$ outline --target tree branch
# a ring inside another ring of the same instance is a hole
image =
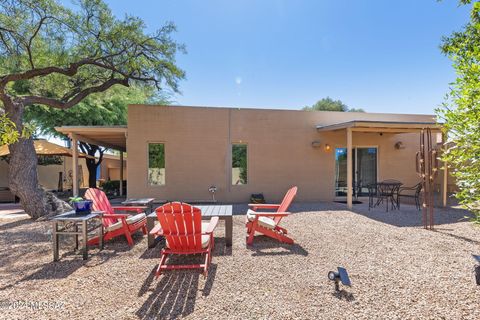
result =
[[[36,37],[40,30],[45,20],[49,18],[48,16],[45,16],[40,19],[40,20],[37,27],[32,35],[29,39],[28,43],[26,47],[29,58],[29,61],[32,69],[35,69],[31,48],[34,38]]]
[[[105,91],[111,87],[116,84],[120,84],[127,87],[129,86],[128,82],[128,78],[122,79],[111,78],[105,82],[100,85],[84,89],[77,94],[71,99],[67,101],[62,101],[57,99],[37,96],[26,96],[22,98],[24,106],[35,104],[41,104],[60,109],[67,109],[77,104],[89,95],[93,93],[101,92]]]

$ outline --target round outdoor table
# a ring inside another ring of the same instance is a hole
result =
[[[388,213],[389,201],[391,204],[391,210],[399,209],[399,205],[398,192],[403,183],[399,181],[393,180],[384,180],[386,181],[379,182],[374,184],[375,194],[370,194],[370,199],[373,195],[377,197],[377,202],[372,206],[375,207],[379,205],[385,201],[386,203],[386,210]],[[371,198],[369,204],[373,204],[373,200]]]

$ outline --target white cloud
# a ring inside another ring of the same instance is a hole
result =
[[[235,83],[238,85],[240,85],[242,83],[243,79],[239,76],[238,75],[235,79]]]

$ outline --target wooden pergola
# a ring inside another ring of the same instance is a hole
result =
[[[317,125],[316,128],[318,132],[336,131],[345,131],[346,135],[347,155],[347,205],[350,210],[353,206],[353,171],[352,167],[353,163],[353,133],[388,133],[392,134],[413,133],[419,133],[423,130],[429,128],[434,132],[441,133],[441,124],[434,122],[418,122],[384,121],[372,121],[357,120],[330,125]],[[447,163],[444,162],[442,194],[442,200],[444,208],[447,204],[447,192],[448,176]]]
[[[127,126],[64,126],[62,127],[56,127],[55,130],[68,136],[71,140],[71,152],[73,159],[72,168],[73,192],[73,196],[78,196],[79,192],[78,177],[78,156],[79,158],[78,142],[80,141],[120,151],[120,195],[123,195],[123,165],[124,161],[123,157],[126,150]]]

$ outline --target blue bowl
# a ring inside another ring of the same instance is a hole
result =
[[[83,201],[74,202],[73,205],[74,208],[76,213],[79,214],[87,214],[91,212],[92,204],[93,206],[93,201],[89,200],[81,200]]]

